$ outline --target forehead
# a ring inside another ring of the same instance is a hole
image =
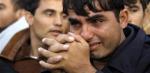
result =
[[[133,4],[130,4],[127,6],[132,7],[142,7],[142,5],[140,1],[138,0],[137,2]]]
[[[136,0],[136,3],[135,4],[139,3],[140,5],[141,3],[141,1],[140,0]]]
[[[141,0],[127,0],[127,3],[130,4],[135,4],[140,3],[141,5]]]
[[[106,5],[106,10],[104,6],[102,7],[100,6],[102,6],[100,2],[97,1],[99,0],[93,0],[91,6],[90,3],[85,3],[83,2],[82,4],[82,1],[80,2],[81,1],[75,2],[75,5],[73,2],[68,5],[69,6],[64,7],[65,12],[64,10],[64,12],[70,14],[68,15],[72,14],[76,14],[80,16],[90,16],[91,14],[95,14],[105,11],[107,11],[107,7]],[[67,5],[67,2],[66,3]],[[78,3],[80,4],[77,4]]]
[[[8,5],[12,5],[11,0],[0,0],[0,4]]]
[[[47,9],[59,10],[63,10],[63,5],[62,4],[63,0],[41,0],[39,6],[39,8],[44,10]]]
[[[89,18],[96,16],[108,18],[116,17],[115,16],[113,11],[106,11],[102,10],[98,12],[92,12],[92,11],[87,14],[89,15],[85,16],[84,16],[76,14],[76,12],[72,10],[70,10],[68,11],[69,15],[68,17],[71,18],[79,20],[82,20],[80,18],[88,19]]]
[[[76,9],[69,9],[68,11],[69,17],[73,17],[80,16],[88,17],[101,14],[105,14],[106,11],[101,8],[100,5],[99,6],[96,2],[95,5],[95,6],[98,11],[99,12],[95,12],[91,10],[88,6],[85,6],[84,9],[87,14],[87,16],[76,14],[78,13],[74,10]]]

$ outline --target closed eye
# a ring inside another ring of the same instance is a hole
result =
[[[0,4],[0,10],[4,9],[5,7],[5,5],[4,4]]]
[[[80,21],[76,19],[72,18],[69,18],[70,26],[74,29],[78,29],[82,26]]]
[[[129,9],[131,12],[137,12],[140,8],[138,6],[134,5],[132,6],[130,6]]]
[[[72,18],[69,18],[69,21],[71,25],[76,25],[81,23],[77,20]]]
[[[46,16],[51,16],[56,12],[54,10],[48,9],[43,12]]]

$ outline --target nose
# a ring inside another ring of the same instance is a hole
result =
[[[56,23],[53,23],[57,26],[62,26],[62,19],[61,14],[57,14],[54,21]]]
[[[86,41],[90,41],[92,39],[93,35],[91,27],[88,25],[84,25],[86,26],[83,26],[80,34]]]

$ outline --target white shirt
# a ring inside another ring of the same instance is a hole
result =
[[[29,26],[29,25],[26,20],[25,17],[21,17],[20,19],[9,26],[0,33],[0,52],[1,54],[3,50],[7,45],[13,36],[20,31],[24,30],[30,27]]]

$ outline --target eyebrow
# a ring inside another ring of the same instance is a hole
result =
[[[134,5],[130,5],[129,8],[139,8],[137,5],[133,4]]]
[[[0,6],[6,6],[4,4],[0,3]]]
[[[95,19],[104,18],[105,16],[101,14],[98,14],[91,16],[86,19],[88,21]]]
[[[76,23],[81,23],[78,19],[74,18],[69,17],[71,18],[67,19],[71,22]]]
[[[44,12],[55,12],[55,10],[51,9],[46,9],[42,12],[46,13]]]

